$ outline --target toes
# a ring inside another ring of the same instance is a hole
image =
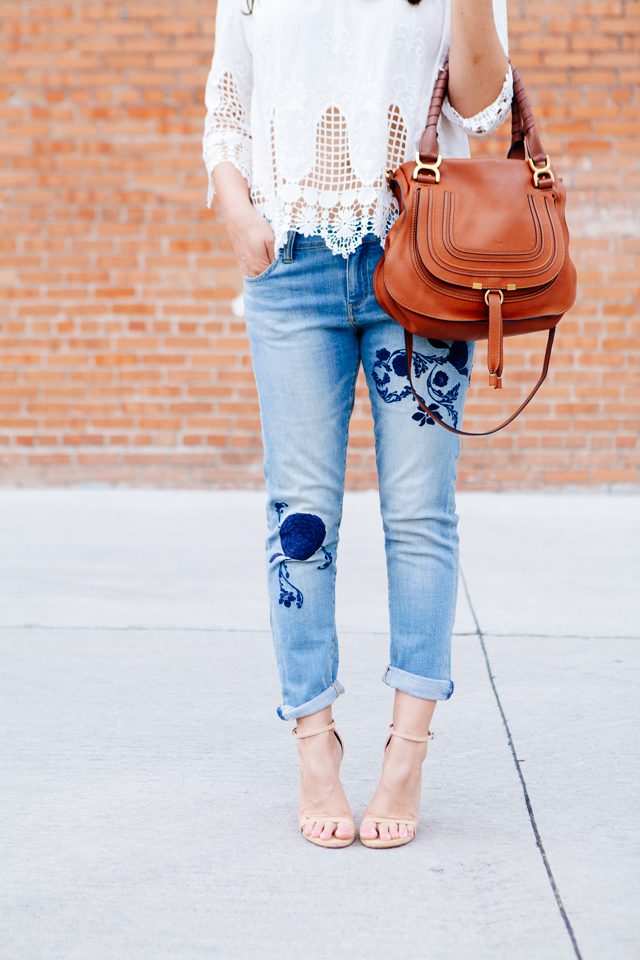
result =
[[[414,828],[412,824],[397,822],[388,822],[382,821],[378,823],[377,830],[375,825],[370,823],[360,828],[360,835],[362,839],[367,840],[379,839],[385,841],[409,838],[414,836]]]
[[[347,839],[354,836],[354,830],[350,823],[346,822],[320,821],[308,821],[302,829],[303,833],[306,837],[318,838],[324,841],[328,841],[334,836],[340,839]]]
[[[378,838],[378,832],[374,824],[368,824],[368,825],[361,827],[360,834],[363,838],[369,840]]]

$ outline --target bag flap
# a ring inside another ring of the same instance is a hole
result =
[[[440,183],[412,183],[411,220],[420,260],[427,271],[442,282],[476,290],[494,288],[505,290],[539,287],[551,281],[559,274],[565,259],[564,237],[556,202],[557,189],[536,189],[533,185],[531,171],[526,161],[511,160],[443,160],[440,169]]]

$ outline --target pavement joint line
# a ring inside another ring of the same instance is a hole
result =
[[[0,624],[0,631],[9,630],[52,630],[75,631],[105,631],[124,632],[128,631],[149,632],[245,633],[270,634],[270,627],[254,628],[191,626],[154,626],[132,625],[118,626],[104,625]],[[640,636],[615,634],[611,635],[587,635],[532,633],[503,633],[483,632],[482,636],[488,638],[537,639],[571,639],[600,641],[615,640],[630,640],[640,642]],[[348,629],[340,631],[342,635],[388,635],[390,631]],[[470,631],[454,631],[453,636],[461,637],[476,636],[479,630]]]
[[[0,624],[0,630],[49,630],[78,631],[104,631],[125,632],[129,631],[148,632],[173,632],[242,633],[271,634],[270,628],[207,627],[179,626],[153,626],[131,625],[122,626],[94,625],[81,625],[21,624],[7,625]],[[388,636],[390,631],[362,630],[341,630],[341,635],[365,635]],[[454,636],[476,636],[476,630],[464,632],[456,632]],[[618,637],[611,639],[622,639]]]
[[[521,768],[521,761],[518,760],[512,736],[491,670],[490,662],[484,641],[484,637],[473,605],[465,576],[461,568],[460,573],[470,610],[476,625],[477,633],[487,669],[490,682],[506,733],[509,747],[521,785],[531,825],[537,845],[541,855],[557,905],[573,947],[577,960],[583,960],[574,931],[563,903],[541,839],[525,780]]]

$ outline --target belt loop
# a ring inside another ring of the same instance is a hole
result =
[[[287,238],[284,251],[283,263],[294,263],[294,247],[296,232],[292,230],[288,232]]]

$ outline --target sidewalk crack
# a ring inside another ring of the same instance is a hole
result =
[[[573,947],[577,960],[583,960],[574,931],[562,901],[538,828],[529,794],[521,768],[522,761],[518,760],[512,736],[500,698],[493,677],[483,634],[471,598],[467,582],[461,567],[460,575],[472,616],[476,625],[476,629],[491,685],[507,736],[508,744],[521,785],[528,814],[535,840],[545,867],[547,874],[557,905]]]

